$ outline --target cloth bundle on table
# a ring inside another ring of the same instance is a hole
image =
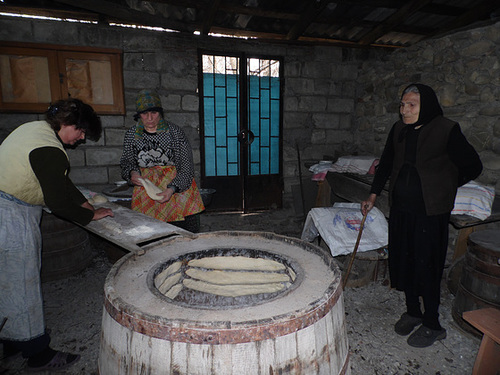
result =
[[[458,188],[453,210],[451,214],[454,215],[467,215],[475,217],[483,221],[491,215],[493,202],[495,198],[495,188],[490,186],[486,186],[473,181],[471,181],[466,184]]]
[[[361,207],[359,203],[336,203],[331,207],[324,207],[312,208],[308,214],[306,219],[301,237],[301,239],[311,242],[320,235],[328,246],[333,256],[345,255],[353,252],[355,246],[363,216],[361,212]],[[357,252],[364,252],[379,249],[388,245],[388,223],[382,212],[378,208],[373,208],[369,213],[366,218],[360,243]]]
[[[375,168],[378,163],[378,159],[373,156],[345,156],[339,158],[334,164],[330,161],[321,161],[317,164],[312,165],[309,169],[313,174],[312,180],[317,181],[321,181],[325,179],[327,172],[349,173],[358,174],[374,174]]]

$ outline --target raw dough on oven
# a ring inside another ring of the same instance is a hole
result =
[[[219,285],[187,278],[183,280],[184,286],[191,289],[206,293],[228,297],[236,297],[255,294],[274,293],[284,289],[286,285],[283,283],[252,284],[242,285],[244,284],[224,285]]]
[[[214,257],[206,257],[198,259],[194,259],[188,262],[188,266],[202,268],[224,270],[244,270],[267,271],[279,271],[287,269],[283,264],[273,260],[262,258],[252,258],[241,256],[216,256]]]
[[[234,284],[262,284],[282,282],[290,282],[289,276],[283,273],[269,272],[253,272],[237,271],[211,270],[207,271],[194,268],[188,268],[185,273],[192,278],[195,279],[213,284],[223,285]]]

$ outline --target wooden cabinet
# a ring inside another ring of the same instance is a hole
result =
[[[51,103],[63,98],[72,97],[77,98],[91,105],[100,114],[125,114],[123,87],[122,58],[122,50],[112,49],[100,49],[88,47],[76,47],[41,44],[0,42],[0,112],[25,112],[40,113],[45,111]]]

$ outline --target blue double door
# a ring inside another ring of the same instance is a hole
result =
[[[200,51],[200,123],[202,170],[201,182],[203,187],[216,188],[209,210],[234,210],[246,212],[281,207],[283,190],[282,165],[282,64],[280,59],[240,55],[225,55]]]

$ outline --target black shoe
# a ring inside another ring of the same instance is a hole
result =
[[[411,346],[419,348],[422,348],[430,346],[437,340],[441,340],[446,338],[446,329],[442,328],[438,330],[431,329],[422,325],[419,329],[418,329],[408,338],[407,343]]]
[[[396,323],[394,327],[396,333],[402,336],[406,336],[412,332],[414,328],[422,323],[422,318],[414,317],[408,314],[409,313],[404,313],[401,317]]]
[[[27,369],[29,372],[50,371],[55,371],[62,370],[73,365],[80,359],[80,355],[76,355],[74,354],[57,351],[53,358],[49,362],[42,365],[30,365],[29,360],[27,365]]]

